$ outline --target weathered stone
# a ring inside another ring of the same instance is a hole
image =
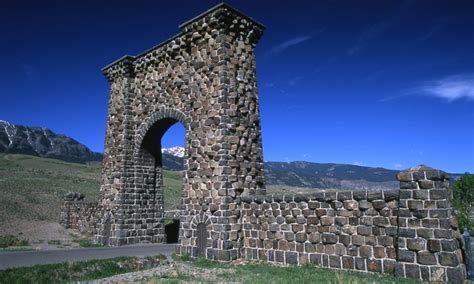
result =
[[[426,240],[422,238],[417,238],[413,239],[407,239],[407,245],[408,249],[415,251],[419,251],[427,249],[426,248]]]
[[[322,243],[325,244],[333,244],[337,243],[337,235],[330,233],[323,233],[322,236]]]
[[[414,262],[415,258],[415,253],[412,251],[404,249],[399,249],[399,260],[405,262]]]
[[[442,252],[438,253],[438,259],[440,264],[444,266],[456,266],[460,263],[459,262],[455,254],[451,252]],[[448,277],[449,279],[449,276]]]
[[[423,252],[418,252],[417,255],[417,259],[418,263],[426,265],[436,265],[437,263],[436,257],[435,254],[425,251]]]

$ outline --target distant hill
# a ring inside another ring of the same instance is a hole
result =
[[[58,159],[63,161],[80,163],[97,162],[102,160],[102,154],[91,151],[88,147],[67,136],[61,134],[57,134],[47,128],[39,127],[30,127],[19,125],[15,125],[6,121],[0,120],[0,153],[25,154],[47,158],[51,158]]]
[[[398,183],[395,178],[398,171],[386,169],[343,164],[325,163],[317,163],[301,161],[293,162],[264,162],[266,185],[282,188],[286,186],[301,188],[340,189],[363,190],[389,189],[398,188]],[[48,158],[52,158],[68,162],[85,163],[102,161],[102,154],[93,152],[84,145],[69,137],[56,134],[47,128],[19,126],[0,120],[0,153],[10,153],[25,154]],[[180,171],[184,169],[184,148],[180,147],[162,148],[162,165],[165,170]],[[450,174],[453,181],[459,178],[460,174]]]

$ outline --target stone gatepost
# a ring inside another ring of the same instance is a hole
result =
[[[240,218],[240,196],[250,196],[265,193],[258,92],[257,92],[255,51],[257,43],[264,31],[264,26],[225,4],[220,4],[179,26],[181,30],[177,35],[137,56],[125,56],[104,68],[103,72],[110,84],[110,92],[101,191],[101,216],[97,226],[96,241],[110,245],[119,245],[146,242],[165,242],[161,150],[161,137],[175,123],[181,123],[186,129],[183,186],[178,252],[220,260],[230,260],[238,258],[243,239]]]
[[[397,276],[414,278],[429,281],[438,281],[461,282],[467,277],[461,248],[462,240],[452,206],[452,193],[449,187],[448,176],[445,172],[422,165],[401,172],[396,176],[400,183],[400,194],[398,218],[399,231],[398,235],[397,262],[395,271]]]

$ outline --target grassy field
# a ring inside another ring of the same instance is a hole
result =
[[[106,260],[97,260],[82,262],[68,262],[60,264],[42,265],[0,271],[0,283],[31,283],[31,279],[35,279],[35,283],[56,283],[86,281],[108,277],[107,282],[112,283],[126,283],[138,280],[142,283],[271,283],[386,283],[422,283],[416,280],[395,278],[391,275],[377,274],[333,270],[311,266],[274,266],[267,264],[253,262],[232,264],[226,263],[219,263],[203,259],[192,261],[188,260],[184,257],[174,257],[174,260],[167,260],[162,256],[142,259],[132,258],[118,258]],[[123,274],[129,272],[135,272],[131,274]],[[152,270],[138,271],[153,268]]]
[[[0,284],[7,283],[65,283],[81,281],[86,281],[103,278],[119,274],[138,271],[151,268],[164,263],[168,263],[165,256],[157,256],[155,257],[149,257],[142,259],[134,257],[123,257],[101,260],[95,260],[79,262],[67,262],[58,264],[38,265],[30,267],[26,267],[4,270],[0,271]]]
[[[101,169],[99,165],[86,165],[71,163],[25,155],[9,154],[0,154],[0,224],[18,220],[41,221],[50,221],[55,222],[59,220],[62,197],[65,193],[72,191],[84,193],[86,201],[97,201],[99,196],[100,178]],[[164,171],[165,198],[165,208],[178,208],[180,201],[182,186],[181,172]]]

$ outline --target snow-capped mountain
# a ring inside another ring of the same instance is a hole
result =
[[[176,157],[180,157],[180,158],[184,157],[185,148],[177,146],[176,147],[166,148],[162,148],[162,153],[164,153],[169,154]]]
[[[101,161],[103,154],[92,152],[89,148],[73,139],[64,135],[54,133],[50,129],[42,127],[28,127],[14,124],[0,119],[0,153],[10,153],[25,154],[49,158],[53,158],[70,162],[77,162],[81,163]]]

